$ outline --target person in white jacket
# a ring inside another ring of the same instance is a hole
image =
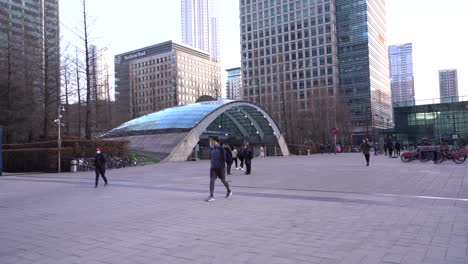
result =
[[[232,157],[233,161],[235,164],[235,169],[238,169],[238,165],[237,161],[238,159],[238,155],[237,148],[236,148],[233,146],[231,146],[232,152]]]

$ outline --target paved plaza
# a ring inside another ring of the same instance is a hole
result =
[[[234,197],[225,200],[225,186],[217,182],[214,202],[204,202],[209,193],[209,161],[156,164],[108,171],[109,186],[94,189],[94,172],[53,174],[29,174],[0,177],[0,264],[11,264],[132,263],[262,263],[283,264],[293,263],[354,264],[398,263],[419,264],[468,263],[468,163],[457,165],[450,161],[442,164],[414,162],[406,163],[383,156],[371,156],[371,166],[366,168],[363,154],[348,154],[258,158],[253,160],[252,176],[234,169],[229,179]]]

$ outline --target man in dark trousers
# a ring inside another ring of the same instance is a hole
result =
[[[361,144],[360,148],[365,157],[366,162],[366,166],[369,166],[370,158],[370,151],[372,146],[371,145],[368,141],[367,137],[366,139],[364,139],[362,144]]]
[[[224,148],[220,144],[219,137],[212,137],[210,140],[211,147],[210,154],[211,163],[210,174],[210,195],[206,201],[209,202],[214,201],[214,192],[215,182],[218,177],[226,187],[227,193],[225,198],[229,198],[232,196],[232,192],[227,181],[225,177],[225,168],[226,156]]]
[[[240,161],[240,164],[239,169],[243,171],[244,169],[244,159],[243,152],[243,148],[242,145],[239,149],[238,153],[237,153],[239,161]]]
[[[230,146],[228,144],[224,144],[224,148],[226,155],[226,167],[227,175],[231,175],[231,166],[233,162],[233,157]]]
[[[99,187],[98,186],[99,176],[101,175],[105,183],[105,186],[109,184],[108,183],[106,176],[105,178],[105,172],[106,168],[105,166],[106,160],[102,152],[103,150],[103,148],[102,147],[98,147],[96,151],[95,159],[94,161],[96,177],[95,180],[95,188]]]
[[[246,142],[244,146],[243,152],[243,156],[245,161],[246,168],[246,172],[245,174],[247,175],[251,174],[251,164],[253,157],[253,153],[249,145],[249,142]]]
[[[397,141],[395,144],[395,152],[396,156],[400,157],[398,156],[400,156],[401,146],[399,142]]]
[[[393,142],[390,141],[387,143],[389,158],[392,158],[393,156],[393,151],[394,145],[393,147]]]

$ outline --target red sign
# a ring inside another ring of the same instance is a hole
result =
[[[336,128],[331,128],[330,131],[331,134],[336,135],[338,133],[338,129]]]

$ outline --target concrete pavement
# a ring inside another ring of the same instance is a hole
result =
[[[254,159],[252,175],[245,175],[234,169],[229,179],[234,194],[232,199],[224,199],[225,189],[218,180],[216,188],[216,201],[209,203],[203,201],[209,194],[208,161],[159,164],[108,171],[110,186],[94,188],[94,173],[34,174],[0,177],[0,263],[262,263],[457,263],[468,263],[468,163],[460,165],[448,162],[438,165],[416,161],[408,164],[383,156],[371,157],[371,166],[366,168],[363,154],[350,154],[301,156]]]

